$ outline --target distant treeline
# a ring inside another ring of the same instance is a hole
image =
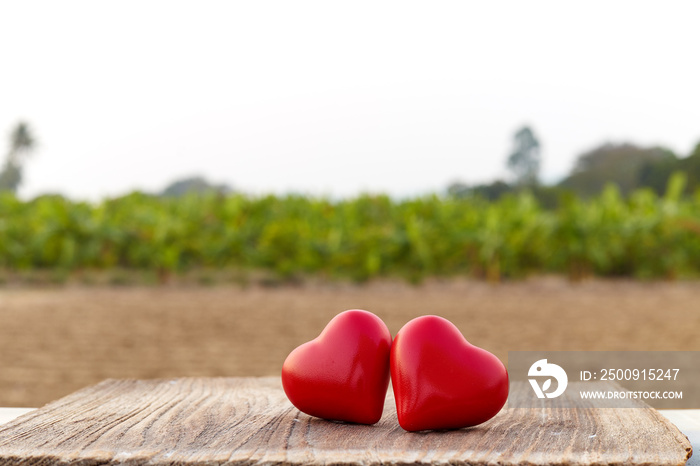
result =
[[[575,279],[591,275],[660,278],[700,276],[700,192],[683,197],[687,183],[682,175],[674,175],[662,197],[652,189],[635,190],[625,197],[611,184],[598,195],[588,199],[564,194],[555,209],[545,209],[527,190],[491,202],[479,197],[428,196],[406,200],[366,195],[339,201],[290,195],[257,197],[221,193],[193,194],[172,198],[135,193],[96,204],[70,201],[60,196],[46,196],[25,202],[8,193],[0,194],[0,270],[13,271],[50,269],[71,272],[118,268],[155,271],[163,277],[200,268],[215,269],[263,270],[282,278],[313,276],[361,281],[377,277],[401,277],[416,282],[425,277],[464,275],[494,280],[523,277],[532,273],[562,273]]]
[[[472,186],[456,183],[450,186],[449,191],[452,195],[459,197],[478,196],[490,200],[496,200],[506,194],[516,192],[526,188],[535,196],[542,205],[548,208],[556,207],[563,194],[572,194],[585,198],[597,196],[607,184],[613,183],[617,186],[623,196],[628,196],[637,189],[649,188],[658,195],[663,195],[673,174],[679,172],[684,174],[686,178],[685,194],[691,194],[700,189],[700,144],[686,157],[680,157],[667,149],[659,147],[644,148],[631,144],[605,144],[579,156],[570,174],[562,181],[554,185],[543,185],[535,183],[525,187],[516,183],[511,184],[501,181]]]

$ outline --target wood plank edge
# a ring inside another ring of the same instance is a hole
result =
[[[674,438],[682,448],[684,448],[686,452],[685,463],[689,460],[693,454],[693,449],[690,441],[686,435],[680,431],[681,430],[667,418],[656,409],[650,408],[655,418],[661,423],[673,434]]]

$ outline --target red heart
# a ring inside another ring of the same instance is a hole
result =
[[[497,414],[506,402],[509,387],[507,370],[501,361],[492,353],[472,345],[465,339],[456,326],[446,319],[436,316],[422,316],[408,322],[397,334],[391,347],[391,375],[399,423],[404,430],[411,431],[438,429],[452,429],[473,426],[484,422]]]
[[[282,370],[282,382],[286,395],[295,407],[310,415],[326,419],[374,425],[381,417],[389,381],[389,358],[392,338],[389,330],[381,319],[366,310],[349,310],[339,314],[330,321],[318,337],[294,349],[285,360]]]

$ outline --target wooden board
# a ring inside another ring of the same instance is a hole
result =
[[[390,391],[383,419],[375,427],[330,422],[310,417],[296,410],[285,397],[278,378],[192,378],[168,380],[110,380],[75,393],[0,427],[0,465],[63,464],[95,465],[99,464],[200,465],[248,463],[322,464],[327,463],[398,464],[417,463],[488,464],[684,464],[691,452],[690,443],[671,423],[651,408],[629,409],[524,409],[506,408],[493,419],[478,427],[453,431],[409,433],[399,428]],[[512,391],[511,398],[529,388],[522,384]]]

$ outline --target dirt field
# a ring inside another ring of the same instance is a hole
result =
[[[487,348],[505,361],[508,350],[700,350],[700,282],[644,283],[629,281],[592,281],[574,285],[558,278],[542,278],[534,280],[496,285],[468,281],[434,282],[417,287],[394,283],[375,283],[361,287],[338,285],[268,288],[257,287],[121,288],[0,289],[0,406],[37,406],[105,378],[139,377],[277,375],[286,356],[294,347],[316,336],[334,314],[349,308],[363,308],[380,315],[394,335],[405,322],[422,314],[437,314],[452,320],[473,344]]]

